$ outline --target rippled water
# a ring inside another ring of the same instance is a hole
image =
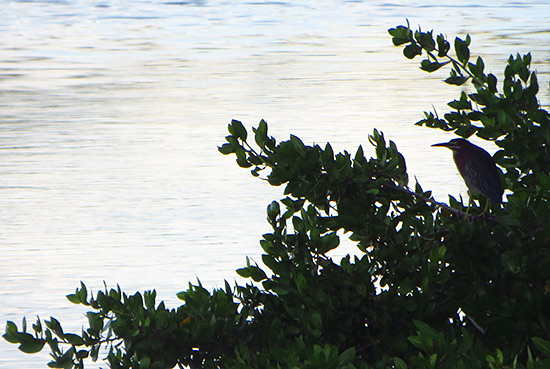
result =
[[[462,2],[428,1],[412,4],[404,1],[334,1],[260,2],[186,1],[14,1],[4,3],[0,17],[0,259],[0,324],[26,316],[32,322],[34,315],[59,317],[71,330],[84,324],[83,310],[70,304],[64,297],[83,281],[93,290],[118,284],[128,292],[156,288],[160,297],[176,307],[175,294],[198,278],[209,288],[237,278],[234,270],[242,266],[246,255],[259,260],[259,239],[268,229],[265,219],[265,205],[282,196],[282,188],[271,188],[217,152],[232,117],[254,126],[262,118],[269,122],[271,133],[281,140],[295,133],[307,143],[331,141],[335,149],[353,151],[362,143],[368,151],[367,135],[376,127],[396,142],[405,155],[412,175],[416,175],[425,189],[432,188],[440,201],[450,193],[457,196],[465,190],[449,154],[428,146],[450,137],[439,132],[412,126],[427,109],[445,110],[445,103],[457,96],[457,90],[440,82],[445,72],[428,75],[418,70],[418,63],[405,60],[398,48],[393,47],[386,29],[406,22],[450,36],[472,34],[474,54],[483,56],[488,69],[499,75],[509,54],[532,52],[534,68],[538,70],[542,101],[548,106],[550,62],[549,1]],[[0,367],[43,368],[49,359],[46,354],[27,356],[2,339],[0,343]]]

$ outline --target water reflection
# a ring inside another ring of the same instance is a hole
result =
[[[493,5],[471,1],[460,6],[431,1],[412,6],[407,2],[212,2],[200,1],[159,3],[144,1],[89,4],[85,2],[12,2],[3,5],[0,74],[0,191],[3,200],[0,209],[0,257],[4,262],[0,272],[0,320],[19,320],[24,315],[58,316],[67,321],[67,328],[78,329],[83,322],[81,310],[68,305],[64,297],[82,280],[95,290],[118,283],[128,291],[158,288],[159,296],[175,306],[175,294],[199,277],[206,286],[221,286],[224,279],[236,279],[235,269],[242,265],[246,254],[260,261],[259,236],[267,231],[264,207],[283,192],[256,180],[217,151],[232,117],[254,125],[263,117],[270,123],[271,133],[283,140],[292,132],[308,143],[331,141],[335,150],[354,151],[361,143],[369,153],[367,136],[375,126],[396,142],[406,157],[411,176],[416,175],[425,189],[432,188],[439,200],[465,192],[450,155],[445,156],[428,145],[448,139],[446,134],[412,126],[426,110],[445,111],[445,103],[457,95],[456,88],[442,85],[443,73],[430,75],[418,71],[417,63],[404,60],[399,49],[393,47],[386,30],[409,19],[412,23],[450,35],[471,33],[474,53],[484,56],[487,69],[499,73],[509,53],[532,51],[544,101],[548,103],[550,40],[545,20],[547,5],[543,2],[503,2]],[[26,368],[42,368],[48,357],[25,356],[0,340],[0,368],[16,361]]]

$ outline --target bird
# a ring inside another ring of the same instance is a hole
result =
[[[502,189],[499,176],[499,171],[492,157],[487,151],[480,147],[475,145],[463,138],[457,138],[445,143],[432,144],[433,147],[447,147],[453,151],[453,158],[457,168],[465,183],[470,193],[470,206],[472,202],[471,195],[472,193],[484,195],[488,200],[486,204],[484,212],[489,208],[489,200],[492,204],[498,204],[502,202],[503,189]]]

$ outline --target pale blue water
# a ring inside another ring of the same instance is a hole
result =
[[[405,61],[400,49],[393,47],[387,29],[406,22],[452,36],[472,34],[474,55],[483,55],[487,68],[499,74],[509,53],[532,51],[534,67],[538,70],[542,101],[548,106],[550,71],[550,1],[449,2],[362,1],[232,2],[192,1],[186,2],[122,1],[19,1],[3,2],[0,14],[0,214],[0,324],[26,316],[32,323],[35,315],[59,317],[67,328],[78,330],[85,321],[83,310],[70,304],[64,297],[84,281],[91,290],[118,284],[128,292],[156,288],[160,297],[175,307],[175,294],[199,277],[206,287],[223,286],[223,279],[234,280],[247,255],[259,261],[261,234],[270,231],[265,221],[265,206],[282,195],[282,188],[270,188],[217,152],[232,117],[254,126],[264,117],[277,139],[296,134],[307,143],[330,141],[336,149],[354,151],[360,143],[368,150],[367,135],[377,127],[400,146],[412,173],[441,200],[466,193],[449,153],[428,147],[450,137],[438,132],[413,126],[425,110],[445,111],[445,103],[457,96],[457,90],[440,82],[445,72],[429,75],[418,70],[418,61]],[[0,339],[0,368],[44,368],[49,360],[47,354],[27,356]],[[354,251],[353,246],[337,251],[336,256]]]

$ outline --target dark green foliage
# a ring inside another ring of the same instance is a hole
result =
[[[266,121],[252,129],[253,139],[241,122],[234,120],[229,124],[229,134],[219,152],[236,156],[237,164],[274,186],[284,186],[284,198],[267,206],[267,220],[273,230],[261,239],[263,266],[248,262],[236,273],[251,280],[250,284],[208,291],[199,284],[177,295],[184,303],[177,309],[167,310],[162,302],[157,305],[154,291],[129,296],[117,288],[90,295],[84,284],[67,298],[72,302],[90,306],[89,327],[80,334],[65,333],[56,319],[33,324],[33,334],[27,333],[25,319],[20,331],[13,322],[8,322],[4,338],[30,353],[39,351],[47,343],[52,353],[51,367],[83,368],[84,359],[104,357],[112,368],[171,368],[177,365],[195,368],[459,368],[550,368],[550,188],[550,117],[538,104],[536,74],[530,70],[530,55],[510,57],[500,88],[496,76],[485,73],[483,59],[470,55],[470,36],[449,42],[444,36],[400,26],[389,31],[395,45],[403,45],[406,58],[426,55],[419,65],[428,73],[449,66],[449,76],[444,82],[454,85],[473,84],[475,93],[460,92],[458,99],[447,104],[452,110],[440,118],[433,112],[416,124],[441,129],[463,137],[475,135],[498,144],[495,162],[501,167],[508,200],[484,215],[475,205],[466,215],[464,205],[451,197],[449,205],[438,203],[417,182],[410,188],[405,161],[394,143],[375,130],[369,138],[376,156],[367,160],[361,146],[354,152],[334,153],[331,146],[305,145],[296,135],[281,143],[269,136]],[[326,253],[338,247],[343,236],[356,243],[361,255],[333,261]]]

